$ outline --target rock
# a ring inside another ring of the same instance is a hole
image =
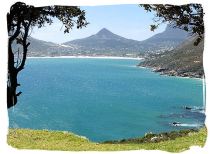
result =
[[[185,109],[187,110],[191,110],[193,108],[189,107],[186,106]]]
[[[151,142],[157,142],[158,141],[158,137],[156,136],[151,138]]]
[[[167,70],[164,68],[156,68],[152,71],[157,72],[162,72]]]

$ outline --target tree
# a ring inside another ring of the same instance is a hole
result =
[[[151,25],[151,30],[154,31],[161,23],[168,22],[175,27],[177,27],[186,31],[192,34],[193,35],[198,35],[198,37],[196,41],[195,40],[194,45],[198,45],[199,42],[203,39],[204,31],[204,27],[203,14],[204,16],[202,5],[200,4],[193,4],[179,5],[181,6],[176,5],[172,5],[166,4],[167,5],[157,4],[142,4],[144,5],[139,5],[149,12],[155,11],[155,16],[154,21],[157,23],[153,25]]]
[[[25,65],[28,49],[30,42],[27,40],[30,32],[33,28],[33,27],[37,26],[40,28],[47,24],[51,25],[53,23],[53,19],[56,18],[64,24],[65,28],[64,33],[68,33],[75,25],[78,29],[83,27],[88,24],[85,17],[85,11],[76,6],[56,6],[36,7],[20,2],[18,2],[11,6],[10,11],[7,15],[8,33],[9,38],[8,39],[8,71],[7,94],[7,108],[14,106],[17,102],[17,98],[22,92],[16,92],[18,86],[20,86],[17,80],[18,73],[23,70]],[[16,52],[12,46],[13,43],[16,43],[20,46]]]

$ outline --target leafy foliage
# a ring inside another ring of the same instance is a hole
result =
[[[30,44],[28,41],[28,37],[30,33],[29,31],[33,29],[36,25],[39,29],[40,28],[47,24],[51,25],[53,23],[53,19],[56,18],[64,24],[65,28],[64,33],[68,33],[75,25],[78,29],[87,25],[85,15],[85,11],[76,6],[54,6],[36,7],[20,2],[18,2],[11,6],[10,11],[7,15],[8,33],[9,37],[8,46],[8,73],[7,96],[7,106],[8,108],[15,105],[17,102],[17,97],[22,93],[20,92],[16,93],[17,86],[21,86],[17,82],[17,76],[19,72],[23,69],[25,64],[28,48]],[[20,47],[15,52],[12,45],[15,41]]]
[[[144,5],[139,5],[149,12],[155,11],[155,16],[154,20],[156,23],[155,25],[151,25],[151,30],[154,31],[161,23],[168,22],[174,25],[174,27],[177,27],[191,33],[192,34],[196,34],[199,36],[195,42],[194,41],[194,45],[198,45],[198,44],[203,38],[204,30],[204,26],[203,15],[204,15],[202,6],[200,5],[202,4],[193,4],[179,5],[181,6],[176,5],[172,5],[166,4],[167,5],[159,4],[142,4]]]

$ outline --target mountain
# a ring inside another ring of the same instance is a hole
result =
[[[115,34],[109,31],[108,29],[104,28],[97,33],[86,38],[80,39],[75,40],[64,43],[64,45],[74,45],[78,47],[78,51],[88,51],[94,53],[106,53],[106,52],[115,54],[116,53],[124,53],[131,52],[129,53],[137,52],[141,52],[141,46],[138,44],[141,42],[134,40],[125,38]]]
[[[168,26],[164,32],[157,34],[152,37],[148,39],[143,41],[139,41],[125,38],[115,34],[105,28],[102,29],[97,33],[88,37],[71,41],[61,44],[57,44],[40,40],[30,37],[29,38],[29,42],[31,43],[29,47],[28,56],[62,56],[79,55],[98,56],[96,55],[117,56],[137,56],[142,55],[146,53],[157,52],[161,52],[174,49],[180,43],[187,38],[187,34],[185,31]],[[13,46],[16,50],[18,48],[18,44],[13,44]]]
[[[77,51],[85,51],[101,53],[107,52],[112,53],[128,53],[132,53],[155,52],[159,52],[173,49],[175,47],[187,38],[188,34],[184,31],[176,28],[172,28],[171,26],[167,26],[164,32],[157,34],[150,38],[146,40],[142,41],[138,41],[130,39],[127,39],[111,32],[108,29],[104,28],[102,29],[97,33],[86,38],[80,39],[75,40],[64,43],[64,45],[68,45],[72,46],[73,45],[78,47]]]
[[[71,55],[76,52],[72,52],[77,48],[73,46],[67,46],[54,43],[41,40],[33,38],[34,37],[29,37],[28,42],[29,40],[30,44],[28,50],[28,56],[33,57],[53,56],[66,56]],[[21,50],[22,48],[21,46],[15,43],[13,43],[12,46],[14,51]]]
[[[190,35],[187,32],[178,28],[173,28],[173,26],[171,25],[167,25],[166,30],[161,33],[159,33],[141,42],[146,48],[147,52],[156,52],[160,51],[171,50],[173,49],[185,40]]]
[[[159,72],[162,74],[167,74],[173,76],[184,76],[200,78],[204,75],[203,64],[203,55],[204,43],[203,39],[198,45],[199,46],[194,46],[194,43],[198,36],[194,36],[189,38],[173,50],[169,52],[170,51],[157,55],[148,57],[147,59],[139,64],[139,66],[148,67],[152,67],[155,72]]]
[[[66,45],[58,44],[50,42],[48,42],[32,38],[31,36],[28,41],[31,42],[31,43],[29,47],[29,55],[32,56],[67,56],[75,54],[77,54],[77,47],[73,45]]]
[[[51,54],[53,54],[54,50],[54,49],[58,50],[56,49],[60,47],[56,44],[51,42],[48,42],[40,40],[30,37],[29,40],[30,44],[29,48],[29,52],[30,56],[37,56],[42,55],[43,52],[44,56],[46,53],[46,55]]]
[[[164,32],[157,34],[144,41],[145,42],[159,42],[171,40],[181,42],[188,37],[188,33],[178,28],[173,28],[172,25],[167,25],[167,26]]]

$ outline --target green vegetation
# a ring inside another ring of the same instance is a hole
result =
[[[206,128],[202,128],[198,131],[192,130],[175,132],[158,134],[157,135],[153,134],[148,134],[144,136],[146,137],[140,138],[132,139],[117,141],[109,141],[102,143],[97,143],[90,141],[86,138],[68,132],[62,131],[37,130],[23,129],[10,129],[8,136],[8,144],[16,148],[23,149],[36,149],[53,150],[76,151],[108,151],[131,150],[137,150],[141,149],[152,150],[161,150],[173,152],[178,152],[186,150],[191,146],[195,145],[203,147],[205,143],[207,135],[207,131]],[[154,140],[159,138],[164,135],[168,134],[164,140]]]
[[[147,67],[151,67],[156,72],[161,72],[161,74],[165,74],[173,76],[192,77],[200,78],[204,75],[203,64],[203,53],[204,43],[203,39],[197,46],[194,46],[194,42],[196,41],[197,37],[196,38],[195,36],[190,38],[185,41],[179,46],[173,50],[159,54],[155,55],[150,55],[146,60],[139,64],[139,66]]]

